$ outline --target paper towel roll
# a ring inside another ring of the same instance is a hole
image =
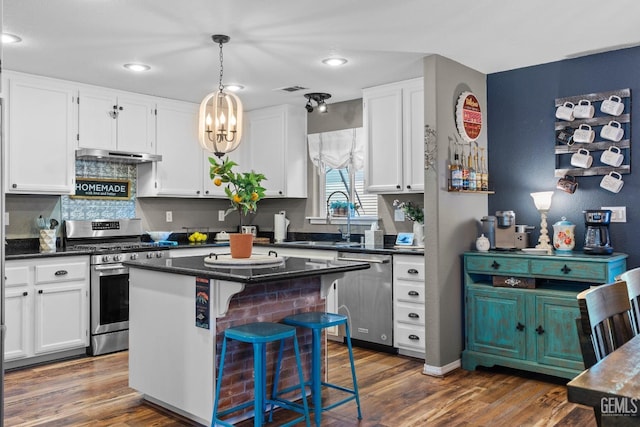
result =
[[[274,241],[278,243],[283,242],[286,238],[287,232],[287,228],[289,224],[289,220],[286,218],[284,210],[281,212],[274,215]]]

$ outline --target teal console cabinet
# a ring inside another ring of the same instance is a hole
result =
[[[464,256],[465,331],[465,349],[462,354],[462,368],[473,371],[477,366],[503,366],[567,378],[572,378],[584,370],[576,329],[575,320],[580,315],[575,295],[590,286],[611,282],[626,269],[626,255],[617,253],[610,256],[590,256],[579,254],[567,256],[525,254],[517,252],[466,252]],[[493,276],[536,279],[536,288],[493,287]]]

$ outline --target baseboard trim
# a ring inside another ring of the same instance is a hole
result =
[[[459,359],[455,361],[441,367],[428,365],[426,362],[424,365],[423,374],[432,376],[437,377],[442,377],[454,370],[461,367],[461,360]]]

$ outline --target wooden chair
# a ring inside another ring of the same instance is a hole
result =
[[[627,271],[620,276],[620,280],[626,281],[631,307],[631,319],[635,334],[640,334],[640,267],[638,267]]]
[[[630,312],[631,306],[627,290],[627,285],[625,281],[617,281],[613,283],[597,286],[584,291],[577,295],[581,316],[582,327],[580,332],[591,339],[595,355],[595,360],[599,361],[632,338],[635,334],[631,325]]]

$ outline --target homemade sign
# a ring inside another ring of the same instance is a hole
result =
[[[210,328],[209,310],[210,300],[210,280],[206,278],[196,277],[195,290],[195,326],[199,328],[208,329]]]
[[[131,185],[129,180],[108,179],[94,178],[84,178],[76,177],[75,195],[70,197],[81,198],[97,198],[117,200],[129,200],[131,197],[130,191]]]

